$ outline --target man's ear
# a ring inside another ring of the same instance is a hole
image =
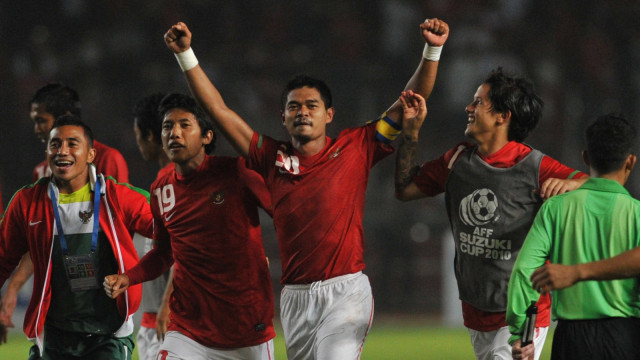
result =
[[[637,160],[637,156],[632,154],[630,154],[627,158],[626,162],[625,163],[625,170],[629,171],[629,172],[633,169],[635,165]]]
[[[281,118],[281,122],[282,126],[285,126],[285,117],[284,112],[282,109],[280,114]]]
[[[333,107],[329,107],[331,108],[327,109],[327,115],[328,119],[327,119],[326,123],[331,123],[335,114],[335,108]]]
[[[582,156],[584,163],[588,166],[586,167],[590,167],[590,162],[588,154],[589,153],[585,150],[583,150],[582,152]]]
[[[512,111],[508,110],[504,112],[499,114],[498,119],[499,120],[497,120],[499,124],[506,124],[510,123],[511,117],[511,112]]]
[[[89,164],[94,162],[96,154],[96,149],[93,147],[89,149],[88,153],[87,162]]]

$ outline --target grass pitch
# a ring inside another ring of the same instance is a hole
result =
[[[463,328],[450,328],[431,325],[420,325],[414,322],[408,324],[385,320],[375,321],[367,339],[362,356],[362,360],[394,360],[398,359],[409,360],[419,360],[431,359],[463,360],[475,359],[467,330]],[[27,358],[29,349],[32,343],[27,340],[21,332],[13,331],[10,335],[7,343],[0,345],[0,359],[10,360]],[[284,341],[281,328],[276,327],[277,335],[274,340],[276,360],[286,360],[286,355]],[[550,329],[540,360],[550,359],[551,341],[554,334]],[[138,360],[137,352],[134,351],[133,360]]]

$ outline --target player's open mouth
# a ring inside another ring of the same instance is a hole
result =
[[[184,146],[178,143],[172,143],[168,145],[168,149],[171,150],[178,150],[184,147]]]
[[[73,165],[73,163],[72,161],[62,160],[56,160],[54,163],[56,167],[60,168],[64,168],[69,167]]]

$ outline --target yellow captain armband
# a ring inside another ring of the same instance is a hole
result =
[[[376,129],[377,131],[376,138],[380,141],[386,144],[390,144],[400,135],[402,131],[401,127],[384,113],[381,118],[377,122]]]

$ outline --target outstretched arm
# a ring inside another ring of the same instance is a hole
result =
[[[424,22],[420,24],[420,31],[426,43],[424,53],[416,70],[406,85],[404,91],[411,90],[416,93],[427,99],[430,95],[435,83],[440,54],[441,48],[446,41],[449,35],[449,27],[447,23],[434,17],[433,19],[428,19]],[[402,125],[402,118],[403,110],[401,101],[397,100],[387,111],[387,115],[394,121]]]
[[[580,281],[597,280],[607,280],[628,278],[640,276],[640,246],[622,253],[614,257],[594,262],[574,265],[547,264],[535,270],[531,277],[532,284],[535,289],[542,293],[547,293],[552,290],[557,290],[569,287]]]
[[[399,98],[403,111],[403,115],[402,120],[404,124],[404,130],[402,136],[402,142],[399,146],[397,154],[395,177],[395,193],[397,198],[401,200],[408,200],[426,196],[425,194],[421,192],[412,180],[420,167],[414,165],[417,148],[419,131],[426,117],[427,111],[425,99],[420,95],[410,90],[403,93]]]
[[[252,128],[236,113],[227,107],[221,95],[200,66],[191,48],[192,35],[186,24],[179,22],[171,27],[164,36],[167,47],[174,52],[183,71],[192,94],[207,113],[218,128],[241,156],[248,157],[250,142],[254,132]]]

